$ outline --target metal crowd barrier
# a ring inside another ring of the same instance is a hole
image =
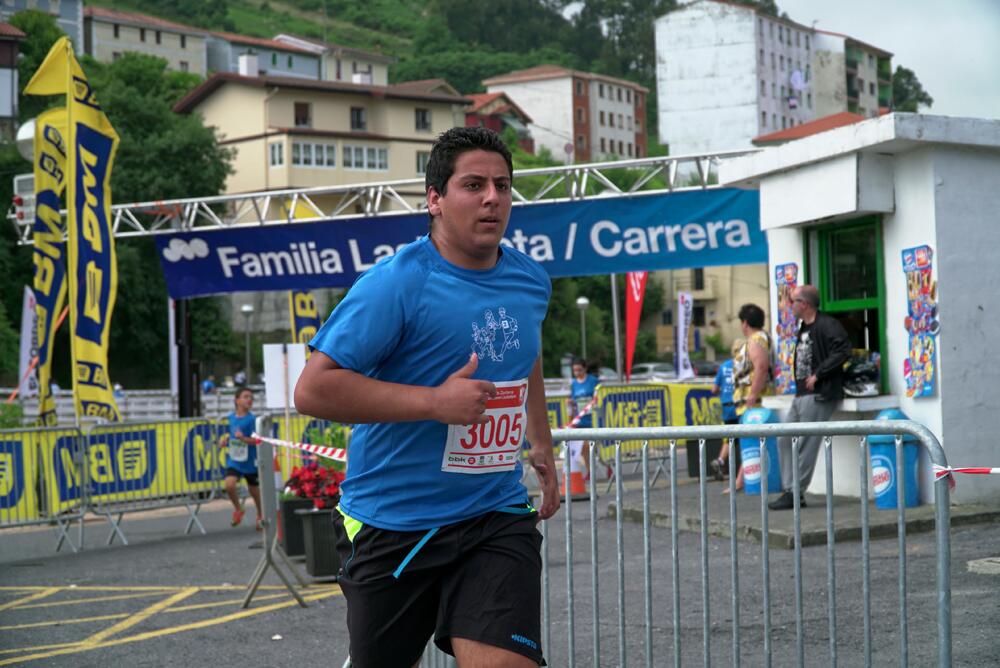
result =
[[[948,466],[941,444],[926,427],[910,421],[857,421],[849,422],[610,429],[561,430],[554,433],[555,441],[583,440],[612,444],[616,466],[620,470],[625,442],[639,442],[642,474],[643,588],[643,666],[667,665],[666,657],[653,657],[654,625],[672,625],[673,665],[680,666],[682,642],[692,642],[682,629],[680,562],[681,558],[678,533],[677,446],[684,438],[697,440],[701,471],[706,471],[706,440],[725,438],[760,438],[764,492],[759,500],[762,526],[761,561],[763,646],[760,664],[771,667],[776,643],[772,619],[771,580],[768,543],[769,515],[766,481],[770,465],[764,439],[774,437],[822,436],[826,467],[827,621],[830,666],[838,665],[838,648],[836,550],[832,496],[833,483],[832,436],[858,436],[861,459],[860,476],[861,551],[864,666],[872,666],[872,599],[868,461],[868,435],[895,435],[897,471],[903,469],[902,435],[914,436],[928,454],[932,464]],[[612,620],[601,619],[596,480],[592,477],[589,484],[591,546],[589,556],[577,560],[573,537],[573,503],[564,503],[566,583],[566,658],[559,665],[576,666],[578,650],[575,639],[577,602],[573,567],[590,565],[591,649],[583,665],[601,665],[600,630]],[[653,617],[653,604],[649,462],[652,442],[666,441],[669,455],[672,613],[671,621]],[[950,557],[949,481],[940,478],[934,485],[936,556],[937,651],[938,666],[952,665]],[[699,485],[702,665],[711,665],[711,625],[722,622],[710,607],[709,530],[706,476],[701,475]],[[741,638],[752,627],[741,624],[741,592],[737,542],[736,470],[731,456],[729,510],[731,610],[732,666],[741,664]],[[615,665],[628,666],[627,654],[637,649],[626,641],[627,631],[635,628],[626,624],[626,582],[622,495],[625,487],[620,475],[614,481],[615,504],[618,657]],[[899,655],[900,665],[908,665],[908,641],[905,476],[897,475],[897,496]],[[806,666],[800,507],[800,491],[796,480],[793,511],[796,666]],[[550,607],[552,577],[547,540],[552,520],[541,523],[545,539],[543,551],[543,646],[551,652],[553,618]],[[797,447],[793,447],[792,469],[797,471]],[[598,448],[590,448],[592,471]],[[562,465],[568,479],[570,469],[568,459]],[[810,665],[822,662],[817,657],[810,657]]]

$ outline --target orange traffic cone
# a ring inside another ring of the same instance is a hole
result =
[[[568,497],[572,500],[584,499],[589,498],[589,494],[584,479],[582,468],[583,460],[581,454],[582,442],[569,442],[564,449],[565,456],[569,457],[570,462],[569,489],[567,494],[565,474],[563,466],[559,468],[563,473],[563,479],[561,489],[561,494],[564,499]]]

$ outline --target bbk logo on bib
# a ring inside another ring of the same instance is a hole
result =
[[[886,456],[877,455],[872,457],[872,479],[874,494],[879,497],[889,491],[893,484],[894,473],[891,461]]]

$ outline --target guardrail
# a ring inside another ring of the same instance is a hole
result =
[[[678,536],[677,444],[685,440],[698,442],[699,465],[700,557],[702,608],[702,664],[711,665],[711,624],[708,530],[709,522],[706,489],[706,443],[709,439],[742,438],[760,439],[762,481],[766,481],[769,467],[777,463],[768,461],[766,438],[792,437],[792,470],[797,470],[797,438],[805,436],[822,436],[826,466],[827,618],[830,666],[838,662],[837,585],[835,562],[836,547],[832,498],[832,436],[858,436],[862,458],[860,467],[862,544],[863,654],[865,666],[872,666],[872,601],[868,461],[868,435],[895,435],[897,471],[903,468],[903,435],[913,436],[927,452],[932,464],[948,466],[941,444],[926,427],[910,421],[861,421],[847,422],[615,429],[560,430],[554,433],[555,441],[590,440],[592,471],[600,444],[612,443],[617,470],[622,466],[623,444],[638,441],[642,473],[642,498],[644,605],[644,666],[664,665],[653,658],[652,572],[649,456],[652,442],[665,442],[669,457],[673,655],[673,664],[680,667],[682,639],[679,566],[681,559]],[[936,552],[937,649],[938,666],[952,666],[950,551],[950,520],[948,480],[941,478],[934,485]],[[898,476],[897,498],[899,665],[908,666],[908,644],[905,476]],[[736,529],[737,519],[734,463],[730,457],[729,534],[731,538],[731,622],[733,665],[739,666],[741,653],[740,588]],[[573,503],[564,504],[567,626],[565,666],[575,666],[577,649],[575,641],[576,613],[574,566],[582,565],[575,555],[572,529]],[[761,546],[762,610],[764,641],[760,663],[772,666],[774,643],[768,541],[769,512],[766,490],[760,504],[763,540]],[[589,556],[593,644],[587,664],[600,665],[599,579],[597,549],[597,481],[592,477],[589,486],[591,549]],[[797,481],[793,490],[795,505],[793,509],[796,665],[805,666],[800,492]],[[627,665],[624,558],[626,551],[621,513],[624,486],[620,475],[614,481],[616,510],[618,620],[618,665]],[[546,539],[543,557],[543,646],[551,650],[550,564]],[[567,480],[571,472],[568,458],[563,465]],[[543,535],[547,537],[550,521],[542,523]]]

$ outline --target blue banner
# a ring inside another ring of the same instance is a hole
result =
[[[768,262],[766,239],[759,225],[759,200],[757,191],[714,189],[674,193],[609,197],[578,202],[542,203],[514,207],[504,243],[523,251],[541,264],[552,277],[558,277]],[[427,213],[358,219],[188,232],[157,236],[157,245],[170,296],[175,299],[239,291],[300,290],[329,287],[350,287],[360,273],[427,232]]]

